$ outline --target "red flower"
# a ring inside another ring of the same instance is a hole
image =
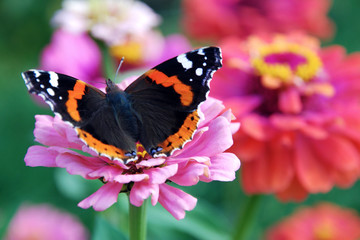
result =
[[[335,205],[327,203],[323,203],[311,208],[304,208],[299,210],[293,215],[285,219],[280,223],[273,227],[268,231],[266,239],[271,240],[350,240],[356,240],[360,239],[360,219],[356,212],[351,210],[341,208]]]
[[[183,0],[183,13],[184,11],[183,23],[185,30],[193,37],[200,40],[210,39],[215,40],[228,36],[246,37],[252,34],[278,32],[286,33],[297,29],[322,38],[327,38],[331,36],[333,32],[332,22],[326,16],[330,6],[330,0],[274,0],[270,1],[254,0],[208,0],[205,5],[203,0]]]
[[[349,187],[359,178],[360,169],[360,54],[356,53],[348,56],[340,45],[321,49],[317,40],[301,35],[290,36],[277,36],[271,39],[250,38],[246,43],[235,39],[228,39],[222,45],[224,65],[212,82],[212,95],[224,101],[225,105],[231,108],[242,125],[239,131],[234,137],[234,146],[230,149],[242,159],[242,183],[245,191],[250,194],[259,193],[275,193],[281,200],[303,200],[308,193],[329,192],[334,185],[342,187]]]

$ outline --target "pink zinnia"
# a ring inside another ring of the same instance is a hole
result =
[[[270,1],[252,0],[208,0],[205,4],[203,0],[183,0],[183,11],[184,13],[182,21],[185,29],[188,34],[196,39],[203,40],[217,40],[229,36],[246,37],[253,34],[278,32],[285,33],[296,30],[301,31],[323,38],[328,38],[332,36],[333,32],[333,25],[327,16],[330,6],[330,0],[274,0]]]
[[[75,77],[98,87],[100,82],[104,84],[104,80],[102,76],[102,58],[100,49],[92,38],[85,33],[75,33],[64,30],[56,30],[54,33],[50,44],[44,48],[41,57],[40,69],[54,71]]]
[[[224,153],[232,144],[232,133],[238,129],[239,124],[231,122],[232,115],[230,111],[223,112],[224,108],[220,101],[209,98],[200,107],[203,117],[195,134],[192,141],[186,144],[183,149],[175,152],[169,157],[151,158],[139,144],[138,149],[138,160],[125,165],[119,161],[113,161],[105,157],[101,157],[87,147],[77,136],[76,132],[67,124],[58,118],[44,115],[37,115],[34,133],[36,141],[46,146],[33,146],[29,148],[25,158],[26,165],[31,166],[60,167],[65,168],[71,174],[76,174],[88,179],[100,179],[104,184],[99,190],[79,203],[79,207],[86,208],[93,207],[98,212],[106,209],[116,202],[120,192],[129,191],[130,203],[136,206],[141,206],[144,200],[151,196],[151,202],[153,206],[158,202],[177,219],[183,219],[186,211],[190,211],[195,207],[197,200],[193,197],[173,185],[189,186],[194,185],[200,181],[209,182],[214,180],[223,181],[231,181],[235,179],[235,171],[239,169],[240,165],[239,159],[232,153]],[[85,156],[70,149],[78,149],[91,154],[93,156]],[[121,83],[120,87],[124,90],[129,81]]]
[[[42,240],[84,240],[89,239],[87,231],[81,223],[73,216],[52,207],[53,206],[42,204],[44,205],[24,205],[19,209],[11,221],[7,231],[6,240],[27,240],[31,239]]]
[[[271,240],[341,240],[356,240],[360,239],[360,217],[354,210],[342,208],[338,206],[328,203],[321,203],[314,207],[301,208],[291,216],[286,218],[268,231],[266,239]]]
[[[223,42],[222,46],[224,61],[223,68],[217,73],[212,83],[212,95],[224,101],[225,106],[231,107],[242,126],[234,138],[234,145],[231,149],[242,161],[242,170],[241,179],[244,190],[249,194],[264,193],[275,193],[281,200],[302,200],[310,193],[329,192],[335,184],[340,187],[349,187],[359,178],[360,166],[360,53],[355,53],[347,56],[344,49],[338,45],[321,49],[318,40],[302,35],[295,34],[287,36],[279,35],[269,39],[251,38],[243,42],[237,39],[229,39]]]

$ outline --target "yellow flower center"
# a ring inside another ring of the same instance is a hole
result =
[[[272,88],[276,88],[282,85],[296,84],[300,81],[307,82],[315,77],[322,65],[321,60],[315,52],[309,48],[298,44],[284,41],[274,41],[274,43],[258,45],[257,51],[254,55],[251,62],[258,74],[265,78],[265,82]]]
[[[110,47],[110,54],[115,57],[119,59],[123,58],[124,57],[127,63],[134,64],[139,64],[142,60],[142,48],[140,43],[133,41],[129,41],[129,42],[119,45],[117,45]]]
[[[141,143],[137,143],[136,145],[137,151],[137,155],[140,160],[145,158],[146,155],[149,155],[151,157],[147,152]]]
[[[314,239],[319,240],[329,240],[334,239],[334,232],[333,228],[334,228],[333,224],[328,220],[327,222],[326,220],[322,222],[319,225],[315,226],[314,233]]]

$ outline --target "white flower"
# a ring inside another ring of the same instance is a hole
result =
[[[88,31],[95,37],[104,41],[109,45],[116,45],[126,43],[124,42],[142,37],[150,32],[155,27],[159,25],[160,21],[160,17],[148,6],[144,3],[139,1],[129,0],[65,0],[63,3],[63,8],[56,13],[53,19],[53,23],[57,26],[71,32],[84,32]]]

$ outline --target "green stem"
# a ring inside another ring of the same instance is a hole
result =
[[[243,206],[242,210],[239,215],[239,217],[235,226],[235,233],[233,239],[236,240],[244,240],[249,239],[249,235],[253,226],[261,201],[261,195],[253,195],[248,198],[247,203]]]
[[[141,206],[137,207],[133,205],[129,202],[129,230],[130,240],[145,240],[146,238],[147,221],[146,220],[146,212],[147,200],[145,200]]]

